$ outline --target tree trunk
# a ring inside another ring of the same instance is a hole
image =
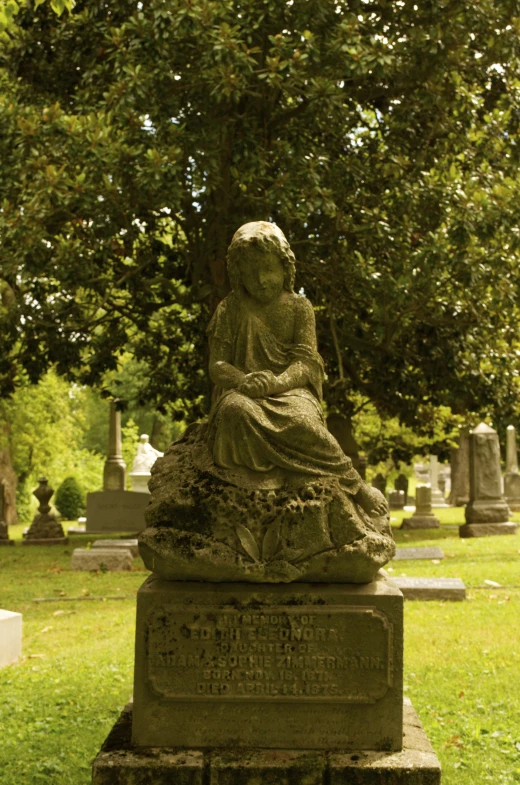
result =
[[[7,424],[2,424],[0,427],[0,481],[4,488],[4,522],[10,525],[18,524],[18,515],[16,509],[16,490],[18,481],[12,465],[9,443],[8,439],[9,435],[9,428]]]

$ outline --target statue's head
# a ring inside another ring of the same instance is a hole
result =
[[[240,263],[247,255],[248,249],[262,250],[270,254],[276,254],[282,263],[284,270],[284,289],[293,293],[295,276],[295,257],[284,234],[276,224],[264,221],[248,222],[242,226],[235,232],[227,253],[227,267],[232,289],[237,293],[241,291]]]

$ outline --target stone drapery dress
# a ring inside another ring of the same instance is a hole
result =
[[[309,345],[283,343],[259,317],[250,312],[236,293],[232,293],[219,304],[208,328],[210,350],[213,342],[226,347],[227,361],[245,374],[269,370],[278,376],[296,362],[303,364],[307,372],[308,386],[261,398],[251,398],[235,389],[216,388],[208,425],[207,444],[217,466],[227,469],[244,467],[254,472],[267,473],[276,468],[303,476],[333,476],[341,480],[341,484],[353,495],[359,490],[361,479],[335,439],[326,428],[321,406],[323,371],[323,362],[317,351]],[[310,302],[303,296],[293,294],[291,300],[295,320],[306,317],[306,309],[313,310]]]

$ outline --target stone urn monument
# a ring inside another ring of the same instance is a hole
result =
[[[68,539],[65,535],[62,525],[51,510],[50,504],[50,500],[55,491],[48,485],[47,477],[42,477],[38,480],[39,484],[33,493],[39,503],[38,512],[35,516],[22,542],[23,545],[60,545],[68,543]]]
[[[321,407],[323,364],[317,349],[313,306],[294,290],[295,258],[284,235],[275,224],[254,221],[236,231],[227,255],[232,291],[217,308],[209,326],[209,370],[215,389],[208,419],[189,428],[153,465],[145,529],[139,536],[140,553],[151,574],[138,592],[134,701],[123,713],[93,765],[93,785],[139,785],[151,782],[338,782],[403,783],[413,769],[414,783],[439,783],[441,769],[410,705],[406,705],[403,725],[403,596],[381,569],[395,554],[387,503],[381,492],[365,483],[326,426]],[[403,726],[409,730],[411,745],[403,744]]]

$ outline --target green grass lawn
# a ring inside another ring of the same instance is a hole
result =
[[[148,573],[138,558],[131,573],[86,573],[70,571],[71,550],[88,542],[88,536],[75,536],[68,547],[0,548],[0,607],[24,613],[24,657],[18,664],[0,670],[0,785],[30,785],[41,782],[56,785],[90,785],[90,764],[132,690],[135,607],[134,595]],[[454,525],[464,522],[461,508],[437,511],[443,526],[438,530],[411,532],[394,531],[398,546],[440,545],[446,556],[439,564],[428,561],[402,561],[389,564],[390,575],[461,577],[469,590],[465,603],[433,602],[410,602],[405,604],[405,688],[443,765],[443,785],[520,784],[520,535],[461,540]],[[66,601],[73,596],[120,596],[130,599],[98,601]],[[56,603],[34,603],[33,599],[44,597],[58,598]],[[21,538],[21,527],[11,527],[10,536]],[[404,514],[393,512],[395,528]],[[486,580],[498,582],[500,587],[485,585]]]

